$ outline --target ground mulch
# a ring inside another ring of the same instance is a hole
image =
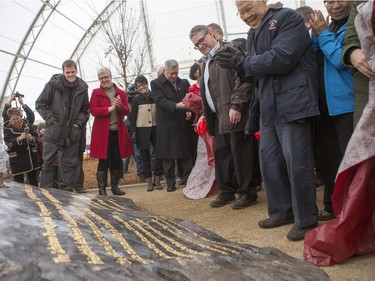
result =
[[[97,188],[97,183],[96,174],[98,162],[98,159],[88,158],[90,157],[86,157],[83,161],[83,169],[85,174],[84,181],[84,188],[86,189]],[[124,173],[124,178],[122,178],[119,182],[119,186],[124,185],[142,183],[142,180],[137,176],[136,171],[136,167],[134,163],[130,163],[129,168],[129,172],[125,174]],[[111,177],[108,177],[108,182],[110,178]]]

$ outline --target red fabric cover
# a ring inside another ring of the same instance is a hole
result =
[[[202,135],[201,136],[205,143],[207,152],[208,162],[208,166],[213,167],[215,167],[214,152],[215,140],[214,136],[211,136],[206,130],[206,133]]]
[[[194,123],[197,123],[198,119],[199,119],[202,108],[202,100],[201,96],[194,93],[187,93],[183,99],[182,101],[195,115]]]
[[[260,141],[260,131],[258,131],[254,133],[254,135],[257,141]]]
[[[200,94],[200,89],[198,85],[196,84],[191,85],[188,89],[188,93],[193,93],[201,95]]]
[[[207,124],[206,119],[201,120],[203,121],[198,122],[194,129],[195,129],[195,132],[200,136],[201,136],[205,143],[206,147],[208,160],[208,164],[210,167],[214,167],[215,166],[214,161],[214,136],[211,136],[208,131],[207,128]]]
[[[375,157],[372,157],[346,170],[339,174],[336,181],[334,194],[332,197],[332,202],[337,218],[326,223],[306,233],[304,241],[304,260],[319,266],[331,266],[342,262],[353,255],[362,255],[375,252]]]
[[[206,119],[203,119],[201,122],[197,123],[194,129],[196,133],[200,136],[204,135],[207,131],[207,124]]]

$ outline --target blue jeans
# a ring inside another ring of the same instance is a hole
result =
[[[261,125],[260,152],[260,163],[262,176],[264,181],[268,207],[268,214],[271,219],[280,219],[294,216],[295,225],[301,228],[309,226],[317,222],[316,192],[314,174],[314,165],[312,141],[312,128],[311,119],[304,119],[304,120],[268,127]]]

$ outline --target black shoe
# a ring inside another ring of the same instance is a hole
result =
[[[236,200],[234,197],[230,199],[224,199],[219,196],[214,200],[212,200],[209,204],[210,206],[215,208],[220,207],[222,207],[226,205],[231,203]]]
[[[251,206],[257,203],[258,203],[257,198],[257,196],[245,194],[242,194],[238,199],[230,204],[233,209],[243,209]]]
[[[115,186],[116,187],[112,187],[111,189],[111,193],[112,191],[113,195],[118,195],[120,196],[125,195],[125,192],[123,191],[119,188]]]
[[[172,192],[176,191],[176,187],[172,186],[174,187],[167,187],[167,192]]]
[[[269,218],[259,221],[258,224],[261,228],[273,228],[278,227],[284,225],[290,224],[294,222],[294,218],[292,217],[288,217],[290,218],[278,219],[273,219]]]
[[[302,228],[301,228],[294,226],[292,228],[288,233],[287,236],[288,240],[293,241],[298,241],[303,240],[306,233],[308,231],[314,228],[318,225],[316,222],[315,224]]]

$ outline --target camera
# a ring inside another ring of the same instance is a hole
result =
[[[24,133],[27,134],[29,134],[30,130],[30,128],[29,127],[25,127],[24,129]]]
[[[135,84],[131,84],[128,88],[126,92],[128,97],[128,102],[131,103],[134,97],[139,94],[139,90],[138,92],[136,85]]]
[[[15,97],[12,99],[15,100],[17,98],[22,97],[23,99],[24,95],[22,93],[21,95],[18,91],[15,93]]]

